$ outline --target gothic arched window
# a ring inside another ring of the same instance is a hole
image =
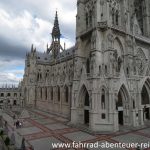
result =
[[[99,75],[101,75],[101,66],[99,66]]]
[[[115,23],[114,19],[115,20],[114,8],[112,11],[112,22],[113,26]]]
[[[107,71],[107,65],[105,65],[105,74],[106,76],[108,72]]]
[[[45,75],[46,79],[48,78],[49,74],[49,70],[47,70]]]
[[[39,81],[39,72],[37,75],[37,81]]]
[[[67,86],[65,86],[65,99],[67,103],[68,101],[69,95],[69,91]]]
[[[135,101],[133,99],[133,109],[135,109]]]
[[[86,26],[87,28],[89,23],[88,18],[88,13],[86,13]]]
[[[47,101],[47,88],[45,88],[45,98]]]
[[[60,101],[60,87],[58,87],[58,101]]]
[[[142,105],[150,104],[149,98],[149,94],[147,89],[145,85],[144,85],[142,89],[141,96],[142,101]]]
[[[40,94],[42,100],[42,88],[40,88]]]
[[[101,102],[101,108],[104,109],[105,109],[105,91],[106,90],[102,89]]]
[[[119,13],[117,9],[115,18],[116,20],[115,19],[116,25],[119,25]]]
[[[86,69],[87,73],[90,73],[90,62],[88,58],[86,64]]]
[[[42,78],[42,73],[39,73],[39,80],[43,79]]]

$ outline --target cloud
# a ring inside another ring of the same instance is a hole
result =
[[[13,73],[0,73],[0,78],[4,79],[2,80],[0,80],[0,86],[1,88],[4,84],[13,85],[17,85],[19,81],[21,81],[22,76],[20,76],[20,77]]]
[[[15,17],[13,17],[5,11],[1,9],[0,10],[0,22],[3,22],[0,24],[0,28],[4,30],[0,30],[0,34],[2,38],[4,39],[6,44],[8,41],[8,45],[12,46],[12,48],[14,48],[20,46],[25,47],[29,49],[29,48],[33,42],[41,51],[43,47],[45,43],[43,42],[48,40],[48,34],[45,33],[48,31],[49,27],[52,27],[52,24],[39,18],[34,18],[29,12],[25,10],[19,14]]]
[[[1,86],[6,83],[11,84],[16,84],[14,85],[18,84],[19,80],[20,82],[24,73],[24,59],[12,59],[12,57],[4,57],[6,58],[0,57],[0,61],[1,59],[0,64],[0,86]]]
[[[16,83],[20,80],[23,75],[25,56],[26,52],[30,50],[32,42],[37,49],[37,50],[44,52],[46,48],[47,43],[51,44],[51,32],[53,25],[54,21],[54,17],[56,9],[58,10],[58,14],[61,33],[65,38],[61,39],[61,44],[66,43],[67,48],[75,44],[75,27],[76,5],[76,0],[70,0],[72,1],[64,0],[38,0],[34,1],[28,0],[22,0],[20,3],[20,0],[14,0],[12,1],[8,0],[0,1],[0,41],[0,84],[6,83]]]

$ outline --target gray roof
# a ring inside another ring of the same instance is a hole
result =
[[[37,62],[43,62],[47,63],[50,62],[51,58],[52,57],[48,54],[44,52],[45,53],[40,52],[36,52],[37,60]]]
[[[46,64],[51,62],[53,59],[52,55],[45,52],[44,53],[40,52],[36,52],[36,56],[38,64],[39,63],[43,63],[41,64],[45,63],[46,63]],[[75,46],[74,46],[70,48],[61,52],[58,56],[57,59],[59,60],[63,59],[63,60],[67,59],[66,60],[71,57],[73,56],[75,50]]]

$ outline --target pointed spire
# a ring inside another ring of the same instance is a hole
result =
[[[31,51],[32,53],[34,48],[33,47],[33,43],[31,46]]]
[[[66,48],[66,43],[64,41],[64,51]]]
[[[60,31],[59,24],[57,10],[56,13],[54,22],[54,26],[52,30],[52,38],[55,39],[53,38],[57,39],[60,39],[61,34]]]
[[[48,42],[47,44],[47,52],[48,50]]]

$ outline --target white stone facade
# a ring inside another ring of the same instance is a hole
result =
[[[150,2],[145,0],[144,1],[134,0],[77,0],[77,15],[76,42],[76,46],[68,50],[64,50],[60,45],[59,40],[60,30],[54,31],[53,43],[50,48],[47,48],[49,53],[40,54],[32,47],[30,54],[27,54],[25,73],[23,83],[23,89],[26,105],[31,105],[39,108],[45,111],[50,111],[70,118],[72,124],[84,124],[94,131],[119,131],[119,125],[134,126],[132,127],[142,126],[148,118],[150,120],[150,18],[147,16],[150,16]],[[59,49],[55,50],[58,43]],[[62,48],[62,52],[58,51]]]

